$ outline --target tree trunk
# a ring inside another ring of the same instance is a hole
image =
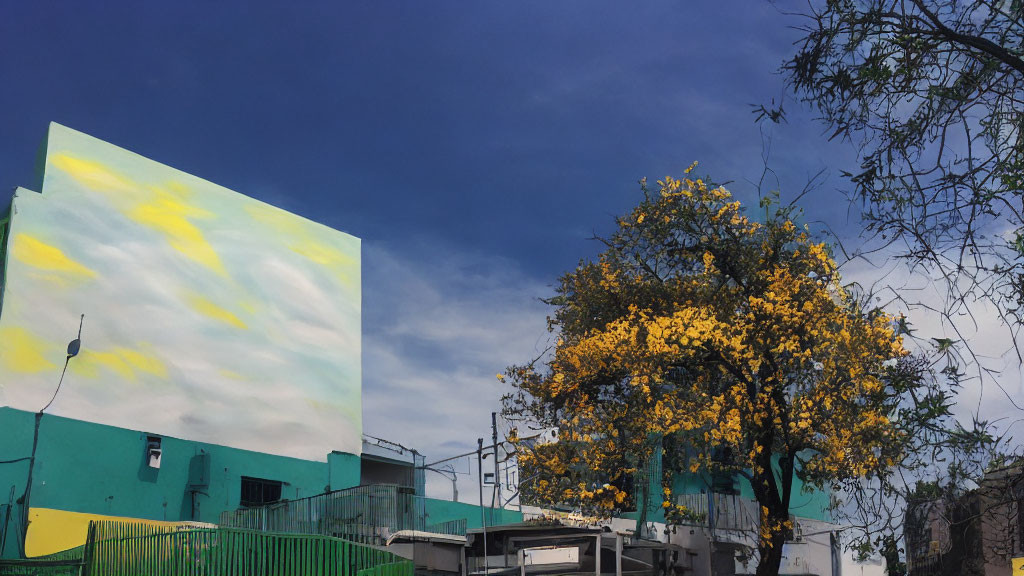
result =
[[[763,542],[759,541],[758,552],[759,560],[756,572],[756,576],[778,576],[781,564],[783,552],[783,547],[786,541],[789,530],[778,531],[780,530],[773,531],[768,542]],[[768,520],[773,523],[785,522],[789,519],[786,511],[782,511],[781,515],[778,514],[779,510],[773,511],[769,510]]]
[[[756,576],[778,576],[782,559],[783,547],[791,532],[788,523],[794,468],[793,453],[785,454],[779,460],[779,477],[777,482],[771,455],[766,449],[758,457],[758,469],[751,482],[760,511],[760,529],[766,524],[772,527],[767,540],[758,539],[759,559]],[[771,436],[767,435],[762,445],[771,445]]]

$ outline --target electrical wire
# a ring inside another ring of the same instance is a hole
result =
[[[64,376],[66,372],[67,367],[72,356],[67,356],[59,381],[58,385],[53,395],[49,401],[39,412],[41,415],[54,402],[61,387]]]
[[[41,415],[54,402],[61,387],[70,359],[78,354],[80,347],[82,329],[84,322],[84,314],[82,314],[80,318],[80,324],[76,339],[69,343],[65,362],[59,381],[58,385],[53,395],[50,400],[39,412]]]

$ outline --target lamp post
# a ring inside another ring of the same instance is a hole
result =
[[[38,444],[40,424],[45,411],[51,406],[60,390],[70,359],[78,355],[81,345],[81,334],[84,321],[84,313],[80,318],[80,324],[77,337],[69,343],[67,347],[65,363],[56,390],[47,404],[39,411],[35,415],[33,442],[30,456],[25,489],[22,498],[22,522],[21,531],[22,535],[21,544],[21,556],[26,557],[25,545],[27,541],[27,532],[29,521],[29,511],[33,476]]]

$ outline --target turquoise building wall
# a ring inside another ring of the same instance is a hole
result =
[[[285,482],[281,498],[295,499],[360,485],[360,455],[332,451],[323,462],[302,460],[160,435],[162,455],[160,469],[149,468],[146,458],[147,438],[155,433],[107,426],[46,414],[41,421],[30,503],[31,509],[48,509],[102,516],[115,516],[157,521],[185,521],[217,522],[222,511],[238,509],[242,475]],[[1,558],[18,557],[21,506],[18,502],[24,492],[31,452],[35,413],[0,406],[0,461],[19,460],[0,464],[0,505],[14,504],[5,531],[7,535]],[[423,499],[426,525],[464,519],[470,529],[481,527],[481,509],[478,505],[427,498]],[[203,453],[210,454],[209,485],[196,495],[196,515],[192,513],[192,495],[189,490],[189,473],[192,457]],[[521,511],[483,508],[488,526],[523,522]],[[6,511],[0,506],[0,528]]]
[[[45,414],[41,421],[30,505],[33,509],[44,508],[91,514],[128,517],[162,521],[196,520],[215,523],[222,511],[236,509],[239,505],[242,475],[285,482],[281,498],[296,499],[321,493],[328,489],[341,489],[359,485],[359,456],[334,452],[322,463],[161,436],[162,461],[159,469],[150,468],[146,461],[147,436],[156,434],[101,425]],[[0,461],[30,457],[35,414],[0,406]],[[16,501],[23,495],[28,469],[28,460],[0,465],[0,504],[7,505],[13,487],[14,501],[7,528],[3,557],[17,557],[17,535],[21,506]],[[210,454],[210,484],[196,495],[196,515],[192,511],[192,495],[189,490],[189,471],[192,458],[201,453]]]
[[[425,503],[426,521],[427,525],[462,519],[467,519],[467,529],[479,528],[482,526],[481,508],[477,505],[459,502],[433,499],[428,498]],[[521,512],[514,510],[491,508],[485,507],[483,513],[489,526],[518,523],[523,521],[523,516]]]
[[[804,483],[795,476],[792,489],[790,513],[795,516],[810,519],[832,522],[830,507],[831,496],[829,492],[810,488],[805,492]],[[712,478],[708,473],[677,473],[672,480],[672,491],[674,495],[708,493],[712,491]],[[646,522],[664,522],[664,515],[661,478],[652,478],[649,487],[651,498],[648,503]],[[734,485],[740,498],[754,500],[755,495],[749,481],[744,477],[736,475]],[[639,511],[622,514],[623,518],[636,519],[641,515]],[[778,456],[772,458],[778,476]]]

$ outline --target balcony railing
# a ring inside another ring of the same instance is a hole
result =
[[[423,502],[410,488],[394,485],[368,485],[295,500],[277,502],[260,506],[242,508],[221,513],[220,526],[270,532],[329,536],[365,544],[382,545],[390,535],[401,530],[424,530]]]
[[[755,531],[759,524],[758,506],[754,500],[743,498],[739,495],[716,493],[701,493],[699,494],[682,494],[677,496],[677,503],[686,507],[692,520],[688,523],[692,525],[703,526],[720,530],[745,531]]]

